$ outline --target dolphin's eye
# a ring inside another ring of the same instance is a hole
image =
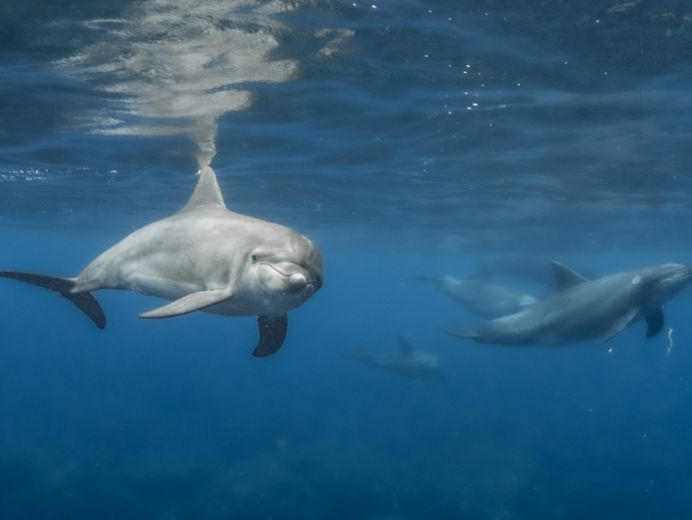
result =
[[[265,261],[271,259],[271,255],[267,253],[256,253],[251,255],[251,259],[252,263],[256,263],[261,261]]]

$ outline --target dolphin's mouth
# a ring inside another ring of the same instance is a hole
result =
[[[670,279],[682,282],[688,282],[692,281],[692,269],[688,268],[684,268],[686,269],[681,269],[677,272],[670,276]]]
[[[287,273],[278,268],[275,264],[268,263],[266,262],[262,262],[262,264],[272,269],[280,275],[284,277],[288,277],[291,275]]]
[[[263,262],[263,264],[275,271],[276,273],[285,278],[288,278],[290,282],[290,292],[298,292],[304,289],[308,289],[314,292],[321,287],[321,281],[320,277],[311,273],[307,270],[307,276],[299,272],[287,273],[275,264]]]

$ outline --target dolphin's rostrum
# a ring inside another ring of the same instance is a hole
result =
[[[235,316],[258,315],[260,339],[252,354],[259,357],[270,355],[281,347],[287,332],[287,312],[302,304],[321,287],[323,274],[322,260],[318,248],[307,238],[286,227],[233,212],[226,208],[214,171],[208,166],[201,171],[197,185],[187,205],[178,213],[138,229],[93,260],[76,278],[64,278],[12,271],[0,271],[0,276],[34,284],[57,292],[67,298],[91,318],[100,329],[106,324],[105,315],[90,292],[104,288],[130,290],[167,299],[172,303],[141,314],[142,318],[166,318],[199,311]]]

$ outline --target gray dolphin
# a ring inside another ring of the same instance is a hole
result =
[[[439,369],[438,357],[433,354],[414,350],[409,342],[402,337],[398,337],[399,351],[389,354],[371,354],[361,351],[347,353],[348,357],[352,358],[371,366],[411,378],[427,378],[442,379]]]
[[[490,279],[476,277],[464,279],[459,279],[445,275],[443,276],[426,276],[416,277],[415,280],[432,282],[454,300],[462,305],[470,311],[482,317],[489,318],[495,318],[517,312],[537,302],[537,298],[529,294],[525,294],[508,287],[498,284]]]
[[[662,305],[692,281],[692,269],[680,264],[671,263],[653,266],[634,271],[614,274],[590,281],[558,262],[552,262],[558,292],[519,312],[492,320],[475,330],[458,327],[445,329],[450,335],[471,338],[478,342],[511,345],[558,345],[598,338],[602,341],[609,340],[630,324],[644,318],[648,324],[647,337],[655,336],[663,328],[664,320]]]
[[[107,288],[130,290],[167,299],[172,303],[139,315],[144,318],[165,318],[201,311],[230,316],[258,315],[260,339],[252,354],[258,357],[270,355],[281,347],[287,332],[287,312],[302,304],[321,287],[323,274],[322,260],[318,249],[309,239],[286,227],[233,212],[227,209],[213,170],[207,166],[201,172],[195,189],[187,205],[176,214],[140,228],[97,257],[75,278],[65,278],[13,271],[0,271],[0,276],[34,284],[57,292],[68,299],[92,319],[99,328],[105,327],[106,317],[90,291]]]

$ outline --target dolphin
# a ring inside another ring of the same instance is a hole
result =
[[[413,378],[427,378],[442,379],[438,366],[438,358],[433,354],[417,351],[412,348],[411,344],[402,337],[398,337],[399,351],[391,354],[371,354],[360,351],[348,353],[348,356],[370,366],[408,377]]]
[[[642,319],[647,321],[647,338],[658,334],[664,326],[663,304],[692,281],[692,269],[681,264],[671,263],[647,267],[636,271],[618,273],[593,280],[589,280],[560,263],[552,262],[558,292],[519,312],[489,321],[476,330],[459,327],[445,328],[446,332],[454,336],[471,338],[478,342],[511,345],[558,345],[583,341],[597,338],[604,342],[612,338],[630,324]]]
[[[443,276],[427,276],[415,277],[416,280],[432,282],[454,300],[462,305],[470,311],[482,317],[489,318],[495,318],[517,312],[537,302],[537,298],[529,294],[525,294],[508,287],[495,283],[491,279],[475,277],[464,279],[459,279],[445,275]]]
[[[214,172],[209,166],[201,170],[196,187],[186,206],[173,215],[138,229],[93,260],[76,278],[66,278],[14,271],[0,271],[0,276],[40,286],[59,293],[78,307],[100,328],[105,328],[106,317],[91,292],[100,289],[123,289],[163,298],[172,302],[139,315],[143,318],[167,318],[199,311],[232,316],[258,316],[259,341],[253,352],[256,357],[264,357],[277,351],[283,343],[287,330],[287,312],[299,306],[314,294],[322,285],[323,267],[319,250],[308,238],[284,226],[240,214],[227,209]]]

